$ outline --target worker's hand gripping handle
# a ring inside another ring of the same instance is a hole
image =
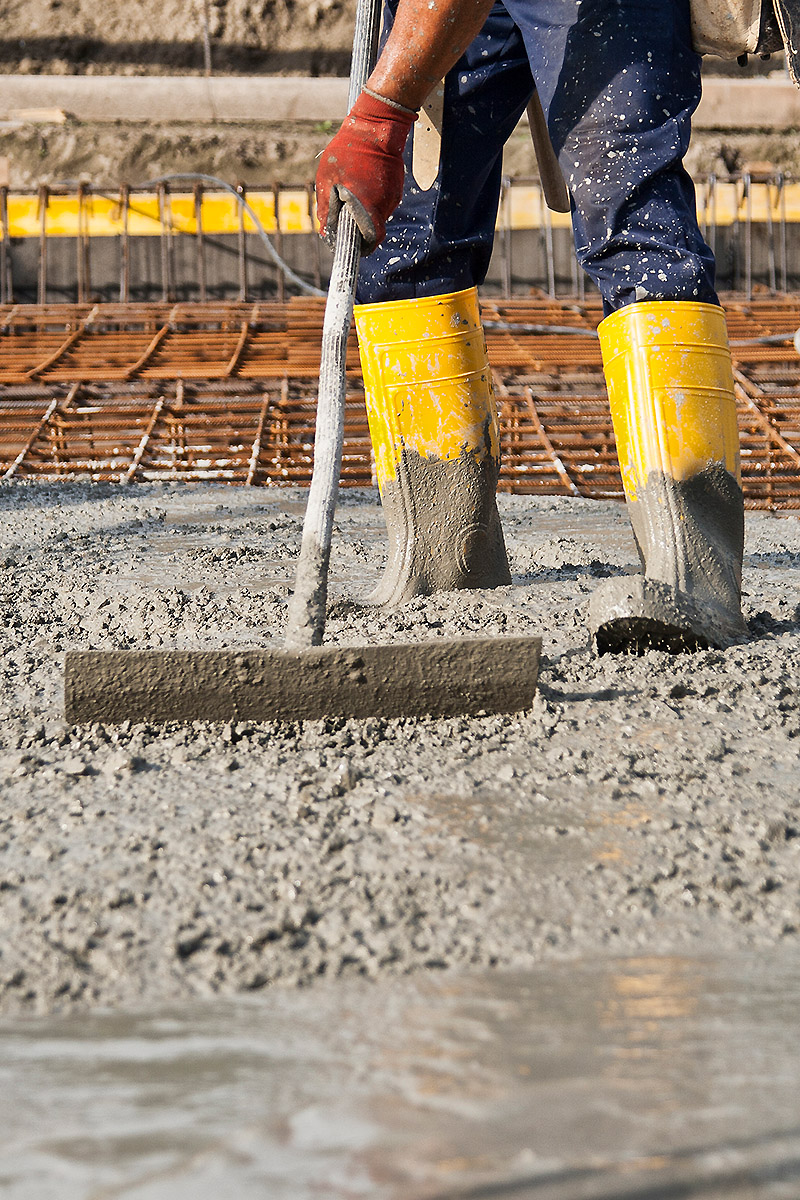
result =
[[[404,179],[403,153],[409,130],[417,117],[416,113],[365,89],[359,96],[339,130],[322,155],[316,178],[317,210],[322,234],[329,245],[334,246],[341,207],[347,205],[363,238],[363,253],[368,254],[383,240],[387,220],[401,199]]]

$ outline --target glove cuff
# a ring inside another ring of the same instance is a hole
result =
[[[419,114],[419,110],[410,109],[396,101],[382,95],[365,86],[362,91],[368,96],[406,115],[414,120],[418,118]]]
[[[372,126],[384,123],[402,133],[404,141],[409,130],[418,117],[417,113],[365,89],[359,95],[349,113],[347,119],[351,121],[363,121]]]

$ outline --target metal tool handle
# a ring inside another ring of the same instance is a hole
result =
[[[341,467],[345,407],[347,346],[352,317],[361,246],[361,235],[349,211],[344,207],[339,216],[334,259],[324,318],[312,480],[309,493],[294,591],[289,604],[286,637],[287,649],[300,649],[321,644],[325,628],[327,588],[332,529]],[[376,54],[382,0],[358,0],[354,37],[349,96],[349,108],[353,105],[369,76]]]
[[[289,603],[286,643],[288,649],[298,649],[321,644],[325,628],[327,587],[332,531],[342,456],[346,382],[345,368],[348,338],[352,317],[361,241],[360,233],[348,210],[343,208],[338,223],[335,255],[324,318],[314,450],[314,465],[304,522],[302,541],[293,594]]]
[[[527,109],[530,131],[536,157],[545,200],[549,209],[556,212],[565,213],[570,212],[570,200],[560,165],[552,144],[538,92],[535,90]]]

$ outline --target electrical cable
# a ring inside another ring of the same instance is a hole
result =
[[[317,296],[326,296],[326,292],[308,283],[299,276],[279,255],[262,223],[250,204],[232,185],[217,177],[202,173],[187,172],[166,174],[138,185],[136,189],[156,186],[161,183],[182,182],[203,182],[211,184],[228,192],[233,195],[243,210],[250,218],[272,261],[289,281],[306,294]]]
[[[598,339],[598,331],[582,327],[505,322],[488,320],[483,322],[484,329],[489,331],[538,334],[565,334]],[[800,355],[800,329],[796,332],[730,340],[730,347],[741,347],[761,345],[778,345],[792,342]]]
[[[551,334],[569,334],[597,339],[598,335],[596,330],[580,327],[538,324],[512,323],[487,320],[483,322],[483,329],[491,331],[518,333]]]

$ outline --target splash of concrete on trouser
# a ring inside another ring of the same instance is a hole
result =
[[[660,472],[651,472],[643,489],[627,505],[645,575],[606,580],[595,592],[590,603],[589,626],[601,653],[627,646],[639,650],[651,647],[676,650],[724,646],[747,631],[740,609],[744,521],[742,491],[734,476],[717,462],[687,480],[677,481]]]
[[[503,146],[514,132],[536,86],[549,132],[574,204],[573,222],[578,260],[601,292],[608,311],[644,298],[715,302],[713,256],[698,227],[693,186],[681,163],[690,139],[692,114],[700,98],[700,60],[691,47],[690,0],[594,0],[508,0],[494,5],[483,29],[445,79],[442,150],[438,178],[424,191],[413,177],[413,138],[406,145],[407,168],[403,201],[387,224],[387,238],[363,264],[357,295],[360,305],[449,292],[483,283],[491,256],[503,170]],[[386,0],[385,27],[390,26],[397,0]]]
[[[415,596],[467,588],[493,588],[511,583],[506,550],[495,498],[499,466],[495,457],[466,453],[449,462],[426,457],[404,448],[399,455],[396,478],[384,484],[382,500],[389,541],[388,563],[384,577],[368,599],[371,603],[390,605],[403,603]]]

